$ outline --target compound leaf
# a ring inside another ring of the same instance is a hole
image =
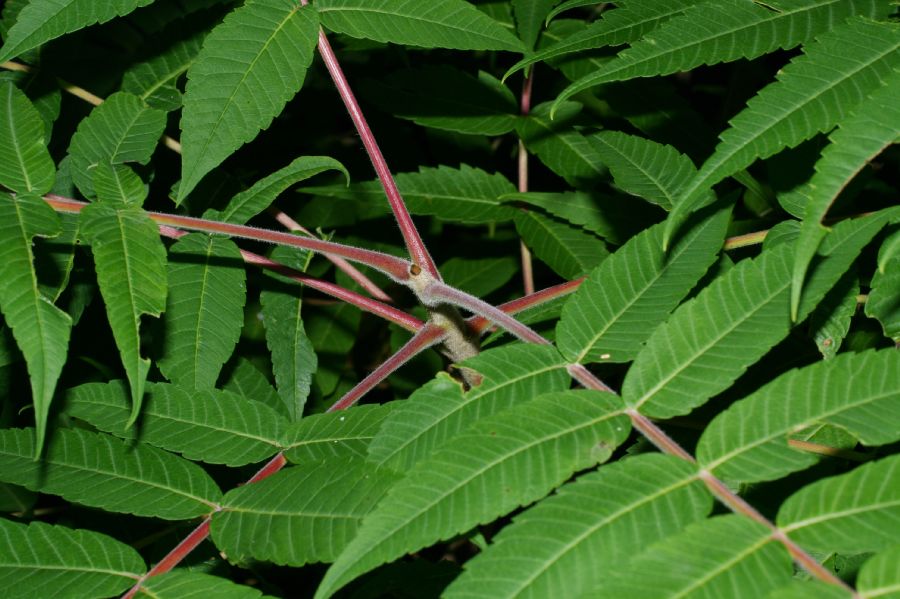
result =
[[[99,285],[103,297],[110,326],[130,385],[132,411],[126,426],[132,425],[139,413],[144,393],[144,386],[151,361],[140,356],[140,318],[146,314],[158,317],[166,306],[166,252],[159,235],[158,227],[143,210],[135,206],[115,205],[100,202],[86,207],[81,211],[82,233],[91,245]]]
[[[177,203],[181,202],[206,174],[245,143],[251,141],[259,131],[268,127],[290,98],[300,90],[308,67],[311,63],[319,29],[315,10],[292,0],[254,0],[231,12],[206,38],[202,49],[189,69],[182,120],[182,179],[179,185]]]
[[[106,435],[78,429],[57,430],[49,441],[42,461],[33,460],[36,450],[31,429],[0,429],[0,478],[36,491],[59,495],[70,501],[111,511],[172,520],[188,519],[211,512],[221,498],[221,493],[213,480],[199,466],[177,456],[144,444],[131,445],[121,440]]]
[[[75,530],[60,526],[54,526],[36,521],[27,525],[0,519],[0,583],[11,597],[56,596],[63,588],[68,596],[96,597],[117,595],[127,590],[146,569],[143,559],[133,548],[106,535],[86,530]]]

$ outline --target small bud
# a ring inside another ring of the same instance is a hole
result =
[[[422,269],[416,264],[412,264],[410,267],[409,271],[412,276],[418,276],[422,271]]]

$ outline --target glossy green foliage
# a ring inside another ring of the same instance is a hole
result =
[[[900,30],[893,0],[155,0],[9,0],[0,7],[0,588],[12,598],[140,596],[179,599],[284,597],[623,598],[872,599],[897,595],[900,410],[900,232],[898,128]]]

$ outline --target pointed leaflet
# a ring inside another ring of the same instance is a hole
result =
[[[273,373],[277,384],[278,393],[287,409],[290,419],[296,421],[302,417],[313,375],[317,371],[318,362],[312,343],[306,333],[301,315],[302,300],[300,287],[295,284],[261,290],[260,298],[267,345],[271,353]],[[282,264],[301,270],[305,270],[310,256],[308,252],[295,252],[293,248],[282,248],[273,250],[272,258]]]
[[[596,8],[598,3],[594,0],[566,0],[550,11],[546,18],[548,23],[562,12],[573,9],[573,8],[586,7],[590,6]]]
[[[328,459],[341,457],[366,456],[368,446],[380,428],[384,420],[396,407],[397,401],[382,405],[364,405],[355,407],[351,410],[311,415],[292,424],[282,435],[281,444],[284,448],[283,453],[288,461],[299,464],[323,461]]]
[[[144,444],[133,445],[106,435],[79,429],[61,429],[56,431],[47,446],[43,459],[39,462],[32,459],[36,452],[31,429],[6,429],[0,431],[0,479],[45,493],[59,495],[70,501],[111,511],[172,520],[188,519],[211,512],[221,498],[221,493],[212,479],[199,466],[177,456]]]
[[[537,62],[551,60],[558,57],[581,51],[630,43],[651,31],[667,20],[682,13],[687,8],[700,0],[671,0],[667,2],[645,2],[632,0],[616,2],[616,8],[603,11],[601,19],[593,22],[584,29],[530,55],[517,63],[506,72],[504,80],[514,73]],[[583,4],[596,4],[596,2],[586,2]]]
[[[150,158],[163,132],[167,115],[162,111],[150,108],[139,97],[119,91],[108,98],[79,123],[68,150],[73,180],[78,188],[86,197],[93,198],[95,194],[92,176],[93,169],[101,162],[115,165],[129,162],[146,163]]]
[[[67,393],[66,411],[69,415],[86,421],[101,430],[127,440],[136,440],[171,451],[175,451],[190,459],[209,463],[236,466],[259,462],[277,453],[280,448],[279,439],[287,423],[285,419],[266,406],[222,390],[196,390],[182,388],[172,384],[150,383],[147,387],[147,396],[141,416],[139,430],[124,429],[129,416],[126,388],[119,380],[108,383],[90,383],[73,388]]]
[[[656,329],[626,375],[622,391],[625,402],[649,416],[662,418],[686,413],[726,388],[786,335],[790,328],[789,307],[790,272],[794,245],[784,243],[762,253],[758,258],[741,262],[706,288],[695,298],[679,307],[668,321]],[[821,256],[811,274],[800,312],[803,319],[845,273],[862,249],[897,211],[885,210],[867,217],[844,221],[835,227],[827,243],[820,248]]]
[[[47,149],[44,134],[44,125],[39,114],[26,95],[10,82],[1,82],[0,87],[0,155],[0,184],[15,192],[39,195],[47,193],[52,187],[55,177],[55,169],[53,161]]]
[[[477,258],[473,259],[457,258],[452,258],[442,264],[439,269],[444,279],[447,284],[482,298],[502,287],[513,278],[519,269],[518,261],[510,255],[496,258]]]
[[[421,167],[418,172],[400,173],[395,176],[397,185],[410,212],[417,215],[433,215],[443,219],[467,223],[484,223],[511,219],[514,213],[509,207],[499,205],[498,196],[515,191],[515,186],[500,173],[493,174],[462,164],[459,169],[441,165],[437,168]],[[386,205],[380,182],[376,180],[352,184],[348,188],[344,186],[312,187],[300,188],[301,192],[331,197],[351,199],[367,204]]]
[[[193,63],[201,48],[201,44],[207,33],[204,29],[185,38],[173,40],[160,51],[146,60],[133,65],[123,74],[121,90],[136,95],[152,107],[169,112],[180,108],[182,103],[182,94],[177,85],[179,80]]]
[[[868,559],[861,568],[856,581],[856,585],[862,599],[874,599],[878,597],[885,599],[896,599],[897,590],[900,589],[900,573],[896,566],[900,561],[900,545],[889,548]]]
[[[446,48],[464,50],[504,50],[519,52],[524,50],[522,43],[501,25],[464,0],[431,0],[425,4],[417,0],[316,0],[315,5],[323,26],[333,31],[358,38],[428,48]]]
[[[163,355],[159,362],[160,371],[171,381],[192,388],[207,388],[215,386],[220,370],[233,351],[238,339],[243,322],[243,309],[246,294],[245,273],[241,256],[237,247],[230,239],[190,233],[171,246],[168,267],[169,290],[166,311]]]
[[[263,595],[262,591],[250,586],[238,584],[220,576],[185,568],[174,570],[148,578],[141,583],[141,591],[139,596],[145,595],[154,599],[208,599],[212,597],[219,599],[263,599],[270,596]]]
[[[499,348],[487,350],[463,362],[460,366],[474,370],[483,376],[482,384],[463,393],[459,383],[443,375],[423,386],[404,401],[388,416],[369,448],[369,460],[379,465],[387,465],[400,471],[406,471],[473,422],[544,393],[568,389],[571,380],[565,370],[566,364],[561,355],[551,346],[513,344]]]
[[[92,175],[93,188],[98,200],[109,204],[132,204],[136,206],[141,206],[148,195],[148,188],[131,167],[121,164],[112,165],[101,161],[93,168]]]
[[[793,540],[812,550],[854,554],[883,549],[897,544],[896,532],[900,514],[900,455],[893,455],[858,467],[849,473],[828,478],[808,485],[788,498],[780,507],[776,521],[779,527]]]
[[[695,469],[681,459],[657,454],[645,454],[606,466],[560,488],[558,492],[519,515],[494,538],[488,548],[466,563],[464,572],[442,594],[449,599],[492,599],[509,598],[576,597],[595,586],[612,573],[623,556],[631,556],[653,543],[706,516],[712,507],[712,499],[695,476]]]
[[[94,0],[32,0],[19,12],[16,22],[5,37],[4,44],[0,51],[0,62],[5,62],[48,41],[97,23],[104,23],[118,16],[123,16],[138,8],[150,4],[155,0],[117,0],[113,2],[98,2]]]
[[[107,204],[102,202],[86,206],[81,213],[82,233],[91,245],[100,289],[103,297],[110,326],[130,385],[132,414],[123,425],[127,428],[136,421],[144,394],[144,387],[151,360],[140,357],[140,323],[142,315],[147,314],[158,317],[166,305],[166,252],[159,235],[158,227],[143,210],[135,206]]]
[[[532,49],[544,24],[544,20],[550,10],[560,0],[512,0],[513,9],[515,16],[516,26],[520,39],[524,42],[526,49]]]
[[[709,188],[726,177],[748,166],[758,159],[770,157],[785,148],[795,146],[819,133],[829,130],[894,71],[900,61],[900,27],[896,24],[855,18],[818,37],[817,42],[806,45],[805,51],[780,71],[775,82],[766,87],[747,103],[747,107],[729,122],[730,127],[719,136],[721,140],[714,153],[702,166],[699,173],[683,190],[669,218],[666,239],[670,238],[689,212],[698,208],[710,197]]]
[[[816,455],[792,449],[788,443],[791,435],[808,427],[829,424],[844,428],[865,445],[871,446],[887,444],[900,440],[900,389],[896,384],[900,377],[900,353],[890,350],[870,351],[857,354],[841,354],[832,360],[785,373],[757,391],[736,403],[713,420],[702,436],[697,449],[697,462],[720,478],[744,482],[773,480],[816,463]]]
[[[514,129],[518,118],[518,108],[513,93],[492,76],[482,71],[476,77],[456,68],[443,65],[397,71],[382,79],[365,81],[362,87],[366,99],[385,111],[423,126],[476,135],[501,135]]]
[[[251,218],[264,211],[283,192],[294,184],[327,170],[340,170],[349,182],[349,174],[341,164],[332,158],[324,156],[304,156],[296,159],[286,166],[258,181],[250,188],[234,196],[222,211],[210,210],[203,216],[237,224],[246,224]]]
[[[845,588],[823,582],[814,579],[805,581],[795,580],[789,584],[773,591],[766,596],[766,599],[855,599],[855,595]]]
[[[860,292],[860,284],[855,269],[850,269],[841,279],[835,287],[829,291],[813,312],[809,320],[810,333],[821,355],[827,360],[835,357],[850,329],[851,321],[857,311],[857,298]],[[872,299],[870,291],[869,301]]]
[[[535,255],[565,279],[574,279],[588,272],[595,267],[610,254],[604,242],[590,233],[564,222],[545,216],[534,211],[521,211],[516,213],[514,219],[518,234]]]
[[[865,315],[876,319],[881,325],[884,335],[895,342],[900,341],[900,296],[900,256],[894,256],[885,262],[885,268],[878,271],[873,275],[870,285],[870,290],[865,305]]]
[[[328,571],[315,597],[328,597],[351,580],[377,566],[496,518],[516,508],[539,498],[577,471],[605,461],[627,436],[630,429],[628,418],[621,414],[619,399],[608,393],[580,390],[544,395],[479,421],[413,468],[404,479],[392,488],[371,514],[365,517],[359,532]]]
[[[792,576],[791,560],[783,545],[772,541],[770,529],[746,517],[735,515],[725,515],[693,524],[680,533],[669,537],[647,549],[586,596],[631,599],[679,597],[693,599],[727,597],[736,599],[765,597],[769,591],[789,583]]]
[[[306,71],[311,62],[318,33],[316,11],[311,7],[302,7],[295,0],[254,0],[231,12],[205,39],[202,50],[189,70],[182,119],[182,180],[178,189],[179,204],[204,176],[245,143],[251,141],[261,129],[266,129],[303,84]]]
[[[224,510],[214,515],[210,531],[216,546],[232,559],[243,560],[250,558],[268,561],[281,565],[301,566],[307,563],[334,561],[357,532],[362,518],[370,512],[387,490],[401,478],[400,474],[386,469],[375,471],[360,458],[331,458],[287,468],[260,482],[230,491],[223,500]]]
[[[775,1],[764,4],[742,0],[716,0],[697,3],[650,32],[599,70],[580,79],[565,89],[556,102],[562,101],[580,91],[602,83],[687,71],[704,64],[714,64],[745,58],[754,58],[779,49],[788,49],[803,43],[851,15],[885,16],[884,3],[877,0],[805,0]]]
[[[671,209],[680,190],[696,173],[696,169],[690,159],[671,146],[660,144],[648,139],[614,131],[603,131],[587,136],[589,142],[599,156],[609,168],[617,187],[628,193],[638,196],[667,210]]]
[[[728,210],[719,210],[707,215],[682,236],[667,255],[659,247],[662,236],[662,222],[634,237],[593,271],[565,305],[557,329],[557,342],[561,352],[572,362],[595,362],[600,361],[623,362],[632,360],[648,337],[686,295],[715,260],[722,246],[730,214]]]
[[[28,525],[0,519],[0,584],[8,596],[52,597],[64,589],[66,596],[97,597],[117,595],[127,590],[147,570],[143,560],[133,548],[106,535],[86,530],[75,530],[34,521]]]
[[[620,237],[624,234],[627,238],[628,232],[624,229],[620,229],[616,219],[618,213],[613,203],[619,203],[619,198],[591,193],[576,191],[559,193],[539,192],[519,192],[503,195],[500,199],[505,202],[521,202],[540,208],[553,216],[578,226],[616,244],[624,242]]]
[[[591,144],[577,131],[572,128],[572,122],[582,106],[569,101],[560,107],[560,112],[551,120],[549,103],[539,104],[526,117],[522,117],[517,126],[517,132],[529,151],[536,155],[541,162],[576,188],[591,188],[607,173],[606,166]]]
[[[65,362],[72,323],[72,319],[40,292],[33,265],[32,241],[35,236],[50,237],[60,233],[60,221],[53,209],[40,198],[22,194],[15,197],[0,192],[0,259],[0,308],[26,361],[32,390],[37,437],[35,446],[39,451],[43,444],[49,408],[60,373]]]
[[[792,317],[796,318],[802,287],[808,267],[826,231],[822,224],[825,215],[836,198],[855,175],[873,158],[900,138],[900,79],[900,59],[896,63],[897,70],[887,79],[885,84],[856,106],[850,116],[839,124],[837,128],[829,137],[831,144],[823,150],[821,159],[816,163],[816,173],[798,193],[806,197],[806,208],[797,245],[797,253],[793,269],[791,300]]]
[[[287,409],[281,399],[264,374],[247,358],[239,357],[236,361],[236,365],[230,368],[226,379],[222,385],[222,389],[243,397],[249,400],[259,402],[271,408],[281,416],[287,416]]]

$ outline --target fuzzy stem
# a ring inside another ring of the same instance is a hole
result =
[[[531,253],[524,241],[520,238],[520,253],[522,269],[524,291],[526,295],[534,294],[535,289]],[[523,193],[528,191],[529,183],[528,154],[523,141],[519,138],[518,143],[518,192]],[[534,69],[530,68],[524,81],[520,99],[520,114],[524,116],[528,114],[530,110],[533,82]]]
[[[444,329],[430,322],[425,325],[399,349],[336,402],[326,411],[330,412],[337,411],[351,407],[369,391],[417,354],[440,341],[445,334]]]
[[[383,302],[392,303],[392,298],[388,295],[363,273],[343,258],[326,254],[325,257],[357,283],[373,297]],[[273,207],[268,210],[277,221],[290,231],[303,233],[308,236],[313,237],[316,236],[284,212]]]
[[[498,308],[508,314],[515,314],[554,299],[574,292],[580,285],[584,281],[584,277],[553,286],[536,292],[530,295],[502,304]],[[467,321],[471,329],[476,332],[481,333],[491,326],[491,321],[482,316],[478,315],[472,317]]]
[[[399,258],[379,252],[312,238],[300,237],[294,234],[223,222],[147,211],[147,215],[157,223],[188,230],[220,234],[257,241],[306,249],[325,254],[333,254],[369,266],[386,274],[398,282],[405,282],[409,277],[410,262]],[[79,213],[86,203],[59,196],[49,194],[44,198],[54,209],[61,212]]]
[[[329,72],[362,141],[382,185],[412,261],[439,281],[440,275],[408,211],[384,157],[336,58],[324,32],[320,28],[318,46],[319,52]],[[309,0],[300,0],[302,5],[307,5]]]
[[[735,513],[745,516],[767,527],[772,533],[772,538],[784,545],[794,560],[798,564],[814,576],[827,583],[839,586],[853,593],[853,589],[819,563],[816,559],[804,550],[792,540],[779,528],[707,470],[700,469],[698,476],[717,499]],[[692,464],[696,464],[696,459],[653,422],[633,408],[629,408],[623,411],[631,420],[633,426],[664,453],[675,456]],[[568,372],[586,387],[599,390],[608,390],[608,387],[581,365],[570,365]],[[573,366],[580,367],[584,371],[577,371],[578,377],[572,370]]]

